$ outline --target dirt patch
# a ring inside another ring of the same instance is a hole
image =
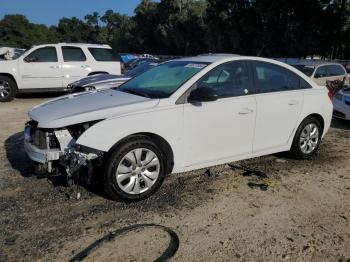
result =
[[[204,170],[169,176],[158,193],[143,201],[129,204],[109,200],[98,187],[92,190],[79,187],[63,187],[59,177],[49,179],[33,175],[29,161],[24,152],[22,144],[22,127],[27,118],[26,113],[32,106],[46,100],[42,98],[22,98],[10,103],[0,104],[0,144],[0,261],[67,261],[100,238],[116,230],[135,224],[157,224],[167,226],[176,232],[180,241],[180,246],[172,261],[279,261],[284,260],[329,261],[350,259],[350,124],[336,121],[323,141],[317,156],[310,160],[302,161],[291,160],[282,155],[273,155],[216,167],[209,173]],[[149,261],[157,257],[168,244],[169,238],[164,232],[145,229],[116,239],[97,250],[86,261],[102,261],[109,259],[132,261]],[[264,189],[256,185],[266,185]],[[82,196],[77,199],[78,192]]]

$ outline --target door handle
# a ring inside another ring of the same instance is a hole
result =
[[[51,66],[48,68],[54,69],[58,69],[59,68],[58,64],[57,66]]]
[[[244,115],[249,114],[253,112],[253,110],[248,108],[245,108],[240,111],[239,112],[240,115]]]
[[[81,65],[81,68],[90,68],[90,66],[88,65]]]
[[[299,101],[295,100],[291,100],[291,101],[287,104],[292,106],[293,105],[298,105],[299,103]]]

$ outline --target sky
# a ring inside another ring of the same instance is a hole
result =
[[[74,16],[83,19],[85,15],[96,11],[103,15],[106,10],[111,9],[116,12],[133,16],[134,10],[141,0],[0,0],[0,18],[1,20],[5,14],[24,14],[30,21],[30,22],[49,25],[56,25],[61,17],[65,17],[70,18]]]

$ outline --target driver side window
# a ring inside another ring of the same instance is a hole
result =
[[[219,98],[225,98],[230,97],[241,96],[245,95],[249,93],[250,82],[247,64],[244,62],[230,62],[219,66],[215,68],[205,75],[202,79],[197,82],[197,88],[203,88],[205,87],[213,89],[217,94]]]
[[[44,47],[36,50],[31,53],[26,57],[25,56],[24,61],[29,62],[58,62],[57,54],[56,49],[55,47]]]

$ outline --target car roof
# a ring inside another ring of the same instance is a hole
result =
[[[67,46],[65,45],[74,46],[80,46],[95,47],[99,47],[110,48],[110,46],[105,44],[97,44],[81,43],[58,43],[58,45]]]
[[[239,57],[238,55],[230,54],[209,54],[205,55],[201,55],[192,57],[186,57],[178,59],[174,59],[177,61],[184,61],[199,62],[210,63],[219,62],[225,60],[229,58]]]
[[[86,47],[103,48],[111,49],[112,48],[108,45],[104,44],[97,44],[79,43],[58,43],[54,44],[46,44],[34,45],[30,47],[32,48],[39,47],[54,46],[58,47],[63,46],[67,46],[80,47],[84,46]]]
[[[335,62],[323,61],[302,61],[304,62],[295,63],[291,63],[291,65],[296,66],[300,65],[301,66],[313,66],[315,67],[323,65],[340,65],[341,67],[341,64]]]

